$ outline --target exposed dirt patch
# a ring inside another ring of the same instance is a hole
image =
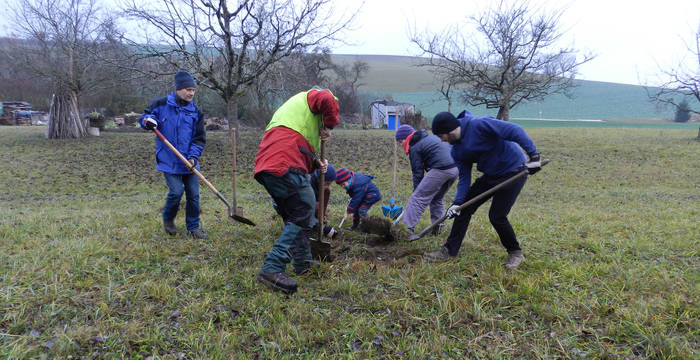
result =
[[[342,230],[334,240],[334,243],[338,244],[333,251],[333,255],[358,257],[366,260],[377,261],[386,261],[398,259],[415,254],[402,247],[409,235],[408,230],[402,224],[392,225],[391,219],[375,216],[371,216],[361,221],[358,231]]]
[[[392,226],[392,222],[389,218],[385,218],[376,216],[371,216],[362,220],[359,226],[360,232],[367,234],[365,242],[369,245],[378,245],[388,243],[395,241],[404,241],[408,239],[409,233],[405,227],[399,224]]]

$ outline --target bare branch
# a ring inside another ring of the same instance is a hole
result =
[[[146,6],[133,0],[124,10],[129,17],[156,31],[145,31],[152,34],[144,39],[132,36],[127,42],[133,47],[139,49],[137,62],[156,58],[168,65],[167,72],[172,73],[179,68],[187,68],[196,76],[199,84],[215,91],[228,106],[228,119],[237,122],[236,99],[268,69],[280,60],[296,53],[303,52],[336,40],[340,32],[347,28],[357,12],[338,17],[332,15],[331,0],[241,0],[230,9],[230,2],[223,0],[159,0],[155,2],[156,6]],[[143,72],[152,72],[149,68]]]
[[[479,36],[466,37],[465,24],[456,24],[439,34],[415,33],[410,38],[428,59],[421,65],[429,67],[458,93],[460,98],[469,105],[500,109],[497,118],[508,120],[510,109],[523,102],[540,100],[549,95],[560,93],[568,95],[579,66],[593,59],[593,55],[585,55],[578,60],[575,50],[570,48],[552,49],[561,36],[558,20],[563,10],[549,14],[536,14],[529,8],[527,0],[509,7],[503,1],[479,16],[471,17],[466,24],[473,24]]]
[[[658,87],[645,87],[647,94],[651,100],[661,105],[669,105],[679,109],[686,98],[694,98],[694,105],[687,108],[688,111],[696,114],[700,114],[700,24],[693,38],[693,43],[687,47],[689,55],[692,56],[695,68],[690,67],[681,63],[674,67],[660,70],[662,74],[667,80]]]

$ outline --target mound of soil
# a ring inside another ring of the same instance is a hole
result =
[[[392,226],[392,220],[388,218],[384,218],[376,216],[371,216],[362,220],[359,226],[360,233],[346,233],[344,237],[348,240],[359,240],[371,245],[375,245],[384,244],[395,241],[405,241],[410,235],[407,229],[403,225],[399,224]]]

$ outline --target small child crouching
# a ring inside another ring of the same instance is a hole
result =
[[[381,200],[381,195],[377,186],[372,182],[373,176],[349,171],[345,168],[341,168],[336,171],[336,183],[345,189],[347,193],[351,198],[350,202],[347,207],[343,220],[349,215],[353,215],[353,222],[351,230],[355,230],[359,225],[360,219],[368,217],[368,212],[372,206]]]

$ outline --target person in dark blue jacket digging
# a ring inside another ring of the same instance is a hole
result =
[[[468,227],[471,217],[478,207],[492,197],[489,218],[508,254],[505,267],[510,269],[517,268],[525,260],[514,231],[507,217],[527,179],[526,175],[497,191],[492,195],[460,211],[458,207],[462,204],[526,169],[532,175],[541,169],[540,156],[533,141],[519,125],[489,117],[476,117],[465,110],[456,117],[448,112],[440,112],[433,118],[432,130],[440,139],[453,145],[451,154],[459,170],[459,178],[455,198],[452,206],[446,212],[447,218],[455,218],[451,231],[444,245],[437,251],[427,253],[422,256],[428,260],[441,261],[457,255]],[[471,185],[471,172],[474,163],[483,174]],[[524,154],[529,156],[528,162]]]
[[[372,206],[381,200],[381,195],[377,186],[372,182],[373,176],[360,173],[352,172],[345,168],[341,168],[336,171],[336,183],[345,189],[347,193],[351,198],[350,202],[347,207],[343,218],[343,222],[349,214],[353,216],[353,223],[350,229],[355,230],[359,226],[361,218],[368,218],[368,212]]]
[[[204,117],[201,111],[193,102],[196,85],[195,81],[191,74],[184,70],[179,70],[174,77],[174,91],[164,97],[154,100],[146,109],[139,120],[141,127],[147,130],[158,129],[169,142],[191,163],[191,167],[199,169],[199,159],[205,146],[205,138]],[[186,228],[194,238],[203,239],[209,237],[200,227],[199,179],[160,139],[156,137],[156,169],[163,172],[169,190],[162,212],[164,230],[171,235],[176,234],[177,229],[174,223],[182,195],[186,193]]]
[[[417,240],[419,236],[414,233],[414,228],[419,222],[426,207],[430,207],[431,222],[435,222],[443,216],[444,211],[443,197],[458,177],[458,170],[451,156],[451,146],[440,140],[437,136],[430,134],[424,129],[416,131],[409,125],[404,124],[399,127],[394,136],[409,156],[413,179],[413,191],[406,204],[402,218],[403,222],[410,232],[409,241]],[[437,236],[442,225],[435,227],[433,233]]]

